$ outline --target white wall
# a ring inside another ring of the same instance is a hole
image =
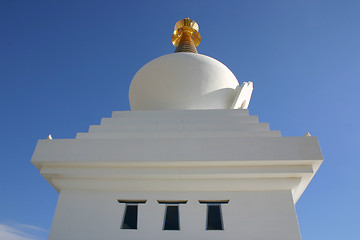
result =
[[[39,140],[33,156],[32,161],[41,173],[60,194],[49,238],[50,240],[133,239],[189,239],[300,240],[299,232],[294,204],[301,196],[322,162],[322,156],[316,137],[281,137],[280,132],[270,131],[267,123],[258,123],[257,117],[249,116],[247,110],[190,110],[188,111],[146,111],[114,112],[112,118],[103,119],[100,126],[91,126],[88,133],[79,133],[76,139],[55,139]],[[222,206],[225,231],[206,231],[206,205],[199,204],[198,200],[230,200],[229,204]],[[162,231],[165,205],[157,203],[157,200],[188,200],[188,204],[180,205],[181,231]],[[148,199],[147,203],[139,206],[138,230],[130,230],[120,229],[125,204],[119,204],[117,199]]]
[[[138,193],[134,192],[124,193],[93,191],[62,190],[60,194],[49,238],[51,240],[86,239],[86,240],[97,239],[183,239],[234,239],[299,240],[300,236],[296,215],[291,192],[287,191],[217,192],[158,192]],[[224,226],[224,231],[206,231],[206,204],[199,204],[198,200],[231,200],[228,204],[223,205],[222,209]],[[162,231],[163,227],[165,204],[157,204],[157,200],[188,200],[187,204],[180,204],[180,231]],[[116,199],[147,199],[147,203],[139,205],[138,218],[138,230],[120,229],[122,221],[125,204],[118,203]]]

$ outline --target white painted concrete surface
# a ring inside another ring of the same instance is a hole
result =
[[[245,82],[240,86],[238,86],[234,101],[231,107],[231,109],[248,109],[248,108],[253,90],[253,83],[251,82]]]
[[[61,191],[49,239],[54,240],[62,240],[85,239],[91,240],[108,239],[167,239],[181,240],[188,239],[208,239],[212,240],[229,239],[300,240],[297,218],[290,191],[262,191],[228,192],[215,193],[211,192],[177,192],[175,188],[173,192],[123,192],[67,190]],[[212,231],[206,230],[206,204],[199,204],[198,200],[219,200],[230,199],[229,203],[222,206],[222,211],[224,227],[224,231]],[[180,231],[166,231],[162,230],[164,219],[165,205],[156,203],[158,199],[165,200],[188,200],[187,204],[180,204]],[[116,199],[147,199],[147,203],[139,205],[138,220],[138,230],[120,229],[125,207],[125,204],[118,203]]]
[[[236,89],[239,84],[233,73],[223,64],[215,59],[205,55],[183,52],[185,53],[175,53],[162,56],[151,61],[141,68],[136,74],[132,80],[129,92],[130,105],[132,110],[169,110],[210,109],[230,109],[235,97]]]
[[[40,139],[31,160],[40,172],[60,194],[49,239],[53,240],[80,239],[239,239],[296,240],[300,239],[294,204],[301,196],[322,162],[322,156],[316,137],[281,137],[280,132],[269,130],[268,124],[258,123],[257,116],[249,116],[247,110],[176,110],[172,111],[147,111],[113,112],[113,117],[103,119],[100,126],[91,126],[88,133],[79,133],[76,139]],[[205,231],[206,205],[199,204],[197,200],[230,200],[229,204],[222,206],[224,226],[224,231]],[[162,226],[164,219],[164,205],[157,204],[157,200],[188,200],[187,204],[180,206],[181,231],[163,231]],[[118,204],[117,199],[148,199],[147,203],[139,206],[138,230],[120,229],[125,204]]]

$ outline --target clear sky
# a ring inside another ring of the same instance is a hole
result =
[[[175,22],[187,16],[198,22],[202,39],[198,52],[220,60],[231,69],[240,82],[251,81],[255,84],[249,108],[250,114],[259,116],[260,122],[269,122],[271,130],[281,130],[283,136],[303,136],[307,131],[318,138],[325,161],[296,206],[300,228],[303,240],[334,239],[358,239],[360,190],[359,172],[360,164],[359,92],[360,86],[360,1],[339,0],[279,1],[264,0],[234,1],[82,1],[52,0],[22,1],[0,0],[0,239],[46,239],[50,228],[57,201],[58,194],[30,162],[31,157],[38,139],[44,139],[51,133],[54,138],[74,138],[77,132],[87,132],[89,125],[98,125],[102,117],[110,117],[113,110],[129,110],[128,90],[132,77],[141,66],[155,58],[175,51],[170,41]]]

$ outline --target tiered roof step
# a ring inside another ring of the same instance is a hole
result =
[[[214,110],[182,110],[184,111],[179,110],[157,111],[113,111],[112,114],[112,118],[127,117],[127,118],[136,117],[144,117],[148,119],[153,118],[160,118],[167,117],[178,118],[179,116],[183,117],[185,111],[188,118],[192,116],[198,118],[199,116],[202,117],[219,117],[219,111],[223,112],[222,113],[221,116],[225,117],[234,116],[245,116],[249,115],[249,114],[248,110],[238,109],[239,110],[231,109],[226,110],[222,109],[220,110],[216,109],[212,109]]]
[[[281,137],[281,131],[240,131],[242,132],[232,130],[228,131],[214,131],[210,132],[206,131],[194,131],[190,130],[182,131],[158,131],[154,130],[155,131],[138,132],[134,131],[110,132],[103,132],[81,133],[77,133],[76,139],[82,139],[87,138],[85,139],[102,138],[107,139],[124,138],[199,138],[204,137],[202,138],[211,137],[235,137],[239,136],[244,137]]]
[[[157,138],[210,137],[234,137],[239,136],[250,137],[281,137],[280,131],[270,131],[268,123],[258,123],[258,116],[249,116],[247,110],[187,110],[185,111],[135,111],[119,112],[115,111],[112,118],[103,118],[100,125],[93,125],[89,127],[89,133],[78,133],[76,138],[108,138],[112,139],[121,138]]]
[[[91,125],[89,129],[89,133],[98,132],[118,132],[141,131],[184,131],[188,130],[199,131],[256,131],[269,131],[269,127],[268,123],[240,123],[234,124],[219,124],[221,123],[215,124],[174,124],[170,123],[166,124],[134,124],[104,125],[106,126],[100,125]]]
[[[100,125],[105,125],[126,124],[161,124],[165,123],[167,124],[171,123],[176,124],[204,124],[217,122],[215,123],[220,124],[232,124],[241,122],[242,123],[258,123],[258,117],[256,116],[243,115],[245,116],[238,116],[214,117],[198,118],[200,117],[188,116],[184,117],[184,116],[175,118],[171,117],[158,118],[152,117],[153,118],[129,117],[107,118],[102,118]]]

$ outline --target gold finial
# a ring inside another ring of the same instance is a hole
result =
[[[201,40],[201,37],[198,31],[199,31],[199,27],[197,23],[189,18],[186,18],[179,21],[175,24],[174,31],[172,35],[172,42],[173,44],[176,48],[175,52],[189,52],[198,53],[196,47],[200,44]]]

